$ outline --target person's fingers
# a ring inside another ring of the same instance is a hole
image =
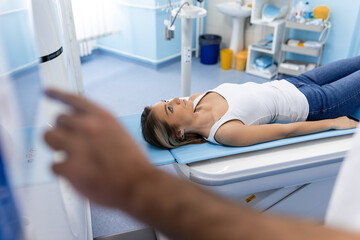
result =
[[[67,164],[69,163],[65,162],[63,163],[56,163],[52,165],[52,171],[57,175],[58,175],[62,176],[67,177],[68,173],[67,175],[68,169],[67,171],[68,167]]]
[[[67,160],[67,161],[60,163],[54,163],[52,166],[52,171],[57,175],[65,178],[69,181],[70,181],[73,186],[80,190],[82,184],[79,183],[82,181],[87,181],[84,178],[82,170],[76,167],[76,165],[72,164],[74,162],[72,161]]]
[[[60,163],[54,163],[52,166],[52,171],[57,175],[67,179],[79,192],[92,199],[99,198],[98,190],[105,187],[100,183],[102,179],[99,179],[98,169],[94,169],[91,165],[83,166],[79,167],[79,164],[74,161],[67,159],[67,161]]]
[[[81,126],[83,121],[84,121],[82,116],[78,114],[74,114],[70,115],[66,114],[61,114],[57,117],[56,122],[56,127],[69,131],[74,131],[78,130]]]
[[[99,108],[93,104],[83,97],[75,95],[76,94],[69,93],[62,91],[54,89],[46,89],[45,92],[46,95],[51,98],[62,102],[74,108],[75,110],[83,112],[90,112],[95,110]]]
[[[68,147],[70,143],[69,143],[71,138],[69,136],[66,132],[58,129],[53,129],[46,131],[44,135],[45,142],[52,148],[55,150],[67,150]]]

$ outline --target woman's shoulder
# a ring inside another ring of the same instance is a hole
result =
[[[193,101],[198,97],[204,93],[195,93],[197,94],[192,94],[189,98],[189,100]]]

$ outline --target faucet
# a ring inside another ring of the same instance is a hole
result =
[[[244,6],[245,2],[245,0],[236,0],[235,2],[239,4],[241,5],[239,6]]]

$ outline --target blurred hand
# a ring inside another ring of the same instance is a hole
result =
[[[349,117],[344,116],[342,117],[340,117],[333,119],[333,128],[336,129],[348,129],[357,127],[358,123],[358,122],[348,118]]]
[[[60,115],[57,119],[56,126],[46,132],[44,137],[49,146],[56,150],[65,152],[66,158],[63,163],[58,163],[53,165],[53,171],[57,174],[67,178],[74,186],[77,190],[92,200],[98,203],[110,206],[119,206],[122,195],[124,198],[141,176],[154,170],[154,169],[135,142],[110,114],[82,97],[55,90],[49,90],[45,92],[49,97],[62,102],[72,108],[71,113]]]

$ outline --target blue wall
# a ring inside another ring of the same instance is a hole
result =
[[[181,42],[181,20],[177,19],[175,25],[175,38],[170,41],[164,40],[164,20],[168,18],[167,5],[169,0],[123,0],[118,2],[117,7],[122,18],[121,23],[121,33],[99,40],[99,45],[114,51],[134,58],[143,61],[150,62],[156,64],[167,60],[180,54]],[[336,1],[330,0],[309,0],[311,9],[318,5],[327,5],[331,11],[331,18],[332,28],[325,49],[323,63],[331,62],[343,58],[349,57],[360,53],[360,34],[358,30],[360,27],[360,0],[354,0]],[[27,64],[36,60],[35,48],[32,40],[32,34],[28,18],[28,11],[21,11],[4,15],[0,15],[0,39],[7,47],[6,54],[9,60],[9,69],[15,69]],[[4,12],[24,8],[26,8],[26,0],[0,0],[0,14]],[[320,35],[305,33],[310,38],[316,38]],[[173,4],[178,6],[180,2],[172,0]],[[193,46],[195,46],[196,37],[193,37]],[[304,57],[300,56],[301,60],[308,60]],[[302,33],[295,33],[296,36]],[[300,0],[295,0],[295,4]]]
[[[175,37],[169,41],[164,39],[164,20],[169,18],[168,8],[167,10],[168,0],[159,0],[149,1],[141,0],[135,1],[125,0],[118,4],[119,11],[122,17],[122,20],[120,29],[121,33],[116,35],[110,36],[99,40],[98,43],[100,47],[147,62],[155,64],[163,62],[180,55],[181,51],[181,20],[179,17],[175,22]],[[195,19],[193,22],[193,47],[195,47],[195,23]],[[181,1],[172,1],[174,7],[178,7],[180,2]]]
[[[348,57],[352,57],[355,56],[360,55],[360,19],[360,9],[359,7],[356,23],[355,21],[354,32],[348,55]]]
[[[26,1],[24,0],[1,0],[0,3],[0,12],[3,12],[12,10],[16,9],[23,8],[26,6]]]
[[[121,33],[111,36],[105,38],[98,41],[99,45],[100,45],[137,56],[142,57],[148,59],[154,59],[156,56],[156,49],[154,49],[155,41],[155,21],[153,20],[155,17],[154,11],[147,9],[143,9],[125,6],[118,6],[119,12],[121,18],[120,29]]]
[[[6,46],[4,55],[7,59],[8,69],[4,69],[6,73],[12,70],[23,66],[32,62],[36,60],[35,49],[34,47],[33,36],[30,25],[29,16],[28,12],[26,9],[26,4],[25,0],[1,0],[0,5],[0,41]],[[9,13],[5,13],[14,10],[22,10],[17,12]]]
[[[323,64],[349,57],[349,53],[355,51],[356,40],[359,42],[359,31],[360,27],[359,18],[360,0],[346,0],[342,1],[326,0],[310,0],[309,3],[311,9],[320,5],[325,5],[329,7],[330,11],[330,19],[332,26],[327,42],[326,42],[323,60]],[[291,36],[297,38],[307,40],[316,40],[319,34],[306,32],[306,39],[304,39],[304,32],[298,31]],[[296,59],[306,61],[314,61],[314,58],[297,55],[292,55],[292,57],[296,57]],[[295,6],[301,0],[295,0],[294,4]],[[358,54],[359,50],[357,50]]]
[[[125,2],[134,5],[138,4],[143,6],[133,7],[119,5],[126,24],[122,24],[122,34],[116,36],[112,36],[99,41],[99,45],[106,47],[132,57],[145,61],[156,63],[164,61],[173,56],[180,54],[181,40],[181,19],[176,20],[176,25],[175,38],[170,41],[164,41],[164,21],[168,16],[165,8],[160,8],[168,4],[168,0],[139,0],[135,1],[129,0],[122,0]],[[331,11],[331,15],[330,19],[332,26],[329,37],[326,43],[323,59],[323,64],[344,58],[352,56],[351,54],[360,53],[360,35],[357,29],[360,29],[360,19],[359,15],[360,1],[356,0],[335,1],[331,0],[309,0],[311,9],[319,5],[327,5]],[[306,40],[317,40],[320,34],[316,33],[298,31],[291,34],[294,38],[298,38]],[[290,58],[306,61],[316,62],[316,58],[293,54],[291,54]],[[178,6],[180,1],[172,1],[174,5]],[[141,8],[145,6],[149,7],[146,10]],[[193,41],[194,47],[196,40],[194,36]],[[295,0],[295,6],[300,0]]]
[[[121,18],[120,29],[121,33],[101,39],[97,42],[101,46],[144,61],[156,63],[162,59],[178,53],[180,52],[180,22],[176,20],[175,27],[175,39],[168,41],[164,41],[164,20],[167,19],[167,12],[163,9],[150,8],[122,5],[118,5],[119,13],[122,17]]]

